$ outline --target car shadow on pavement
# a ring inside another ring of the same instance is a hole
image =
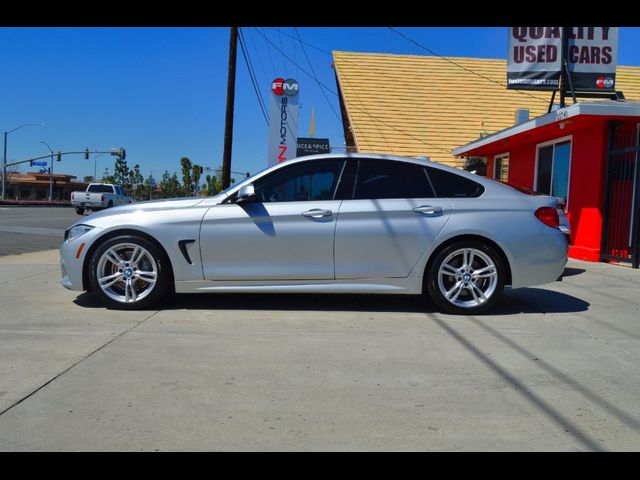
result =
[[[175,294],[152,308],[142,309],[147,311],[164,310],[244,310],[327,311],[398,312],[413,313],[438,313],[437,308],[430,299],[417,295],[375,295],[353,294]],[[509,315],[527,313],[558,313],[587,311],[589,303],[570,295],[548,290],[532,288],[522,288],[514,290],[507,289],[503,297],[493,309],[485,315]],[[84,292],[73,301],[77,305],[84,308],[106,308],[95,294]]]
[[[565,267],[565,268],[562,275],[563,277],[567,277],[579,275],[586,272],[586,270],[581,268],[579,268]]]

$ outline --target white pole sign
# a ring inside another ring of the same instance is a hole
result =
[[[268,160],[269,166],[296,157],[298,121],[298,111],[299,85],[297,81],[293,79],[276,78],[272,83],[271,88],[272,91],[270,105],[270,120],[268,146]]]

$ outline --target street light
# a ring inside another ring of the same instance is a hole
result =
[[[4,132],[4,148],[3,165],[2,196],[2,200],[6,200],[7,180],[7,138],[8,134],[13,132],[21,128],[28,126],[45,126],[45,123],[26,123],[15,128],[11,130]]]
[[[97,159],[102,156],[106,154],[108,152],[104,152],[96,156],[94,156],[94,172],[93,181],[96,182],[97,182]]]
[[[50,176],[50,180],[49,199],[49,203],[53,202],[52,201],[53,185],[52,179],[53,181],[52,175],[53,177],[53,166],[54,158],[53,160],[54,153],[50,146],[49,145],[46,141],[41,141],[41,143],[45,144],[49,150],[51,154],[50,166],[49,170]]]

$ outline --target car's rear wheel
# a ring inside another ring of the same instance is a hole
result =
[[[494,306],[502,294],[505,282],[505,267],[502,258],[492,246],[479,241],[461,241],[448,246],[438,253],[431,264],[427,273],[426,282],[427,291],[438,307],[448,313],[473,315],[487,311]]]
[[[147,239],[133,235],[127,235],[109,239],[99,246],[91,256],[89,278],[92,289],[108,307],[120,309],[137,309],[151,306],[163,297],[168,290],[170,276],[167,261],[163,253],[159,247]]]
[[[76,207],[75,210],[78,215],[83,215],[85,210],[84,208],[80,207]]]

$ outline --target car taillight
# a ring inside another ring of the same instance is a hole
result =
[[[101,201],[104,201],[104,195],[105,194],[101,195]]]
[[[74,193],[72,193],[71,195],[71,199],[73,202],[74,198]]]
[[[558,228],[559,226],[559,216],[556,208],[552,207],[541,207],[535,211],[535,215],[540,221],[546,225],[551,227]]]

